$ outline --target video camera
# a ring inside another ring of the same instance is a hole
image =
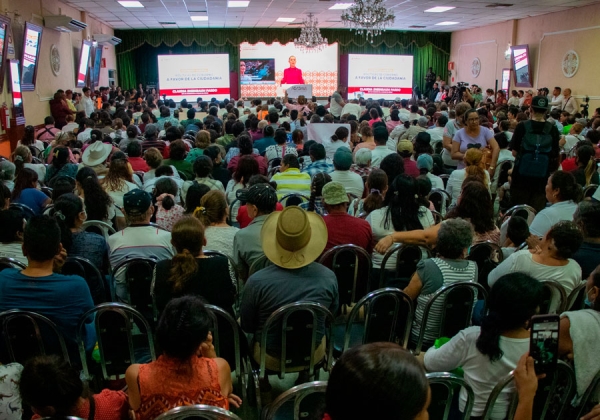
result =
[[[586,96],[584,100],[585,103],[580,105],[580,106],[582,109],[582,115],[584,118],[588,118],[589,112],[589,100],[590,100],[589,96]]]

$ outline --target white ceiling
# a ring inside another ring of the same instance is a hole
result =
[[[227,8],[227,0],[140,0],[145,8],[125,8],[114,0],[62,0],[79,10],[84,11],[115,29],[182,28],[297,28],[308,12],[315,13],[321,28],[345,28],[340,19],[342,10],[328,10],[333,4],[340,2],[352,2],[352,0],[251,0],[248,8]],[[402,0],[385,0],[384,4],[386,8],[395,14],[396,18],[392,30],[408,30],[411,25],[424,25],[423,31],[452,31],[483,26],[498,22],[563,11],[571,8],[600,3],[599,0]],[[423,11],[435,6],[453,6],[456,8],[442,13],[427,13]],[[209,21],[191,21],[191,15],[208,15]],[[296,18],[295,24],[284,23],[275,21],[281,17]],[[485,6],[499,3],[512,3],[512,7],[490,8]],[[434,26],[441,21],[455,21],[461,23],[451,26]],[[159,22],[176,22],[176,25],[163,25]]]

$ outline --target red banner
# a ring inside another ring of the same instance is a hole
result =
[[[406,94],[411,95],[413,91],[412,92],[412,88],[400,87],[348,87],[348,93],[361,92],[368,94]]]
[[[213,94],[226,95],[230,95],[230,88],[209,88],[189,88],[167,89],[160,89],[159,94],[161,96],[165,95],[170,96],[175,96],[198,95],[209,95]]]

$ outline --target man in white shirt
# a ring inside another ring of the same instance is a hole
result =
[[[358,100],[354,99],[345,104],[341,112],[340,116],[348,114],[352,114],[358,118],[361,118],[360,117],[362,110]]]
[[[364,183],[360,175],[349,170],[353,162],[352,153],[348,148],[342,147],[335,152],[333,160],[334,167],[334,171],[330,174],[332,181],[341,183],[345,188],[347,193],[352,194],[358,198],[362,197],[364,189]]]
[[[91,95],[92,91],[88,87],[84,87],[82,90],[83,94],[81,101],[82,104],[87,117],[89,118],[94,111],[95,111],[94,102],[91,97]]]
[[[434,150],[437,143],[443,141],[443,137],[444,129],[448,121],[448,117],[442,115],[436,120],[436,125],[426,131],[430,134],[430,143]]]
[[[396,153],[394,151],[389,149],[386,145],[388,140],[388,133],[386,127],[376,127],[374,131],[374,139],[376,146],[371,152],[372,155],[371,164],[374,167],[379,167],[383,159],[390,154]]]
[[[339,119],[342,114],[343,109],[345,105],[342,95],[344,90],[344,86],[339,86],[337,91],[334,92],[331,97],[329,112],[333,115],[335,119]]]
[[[558,109],[562,106],[562,102],[564,98],[564,97],[561,93],[561,87],[555,87],[553,91],[553,95],[550,101],[549,105],[551,105],[551,110]]]
[[[84,130],[77,135],[77,140],[78,140],[85,143],[85,142],[89,140],[91,136],[91,132],[93,129],[95,125],[94,121],[91,119],[87,118],[84,122]]]
[[[577,102],[575,98],[571,96],[571,89],[567,88],[564,91],[564,97],[562,101],[561,108],[562,111],[565,111],[572,115],[578,112],[578,106]]]

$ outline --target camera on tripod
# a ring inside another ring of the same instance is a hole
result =
[[[584,118],[588,118],[589,112],[589,100],[590,100],[589,96],[586,96],[584,100],[585,103],[580,105],[580,106],[582,109],[581,113]]]

